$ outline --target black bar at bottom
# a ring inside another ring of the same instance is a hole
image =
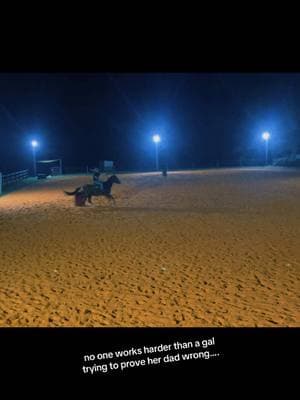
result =
[[[167,328],[1,328],[0,333],[0,352],[1,378],[16,376],[27,376],[44,378],[47,380],[61,378],[96,380],[120,376],[149,376],[154,375],[163,377],[169,374],[189,375],[208,377],[214,374],[230,375],[236,372],[254,375],[270,372],[279,376],[281,372],[287,371],[299,358],[299,346],[300,330],[295,328]]]

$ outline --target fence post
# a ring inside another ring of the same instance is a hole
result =
[[[0,196],[2,193],[2,174],[0,171]]]

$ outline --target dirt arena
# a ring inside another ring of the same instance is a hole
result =
[[[106,198],[94,198],[94,205],[82,208],[74,206],[74,199],[62,193],[92,180],[89,176],[67,176],[44,181],[0,197],[0,326],[98,326],[149,326],[153,327],[174,326],[218,327],[259,326],[300,326],[300,171],[280,168],[250,168],[173,172],[166,178],[154,173],[118,175],[123,184],[113,186],[112,192],[116,199],[115,207]]]

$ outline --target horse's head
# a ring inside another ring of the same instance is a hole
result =
[[[117,176],[116,175],[112,175],[110,178],[110,179],[112,183],[121,184],[121,182]]]

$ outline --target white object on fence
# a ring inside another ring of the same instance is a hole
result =
[[[61,175],[61,167],[52,167],[51,170],[51,175]]]
[[[114,169],[114,162],[112,161],[105,160],[103,163],[103,170],[106,171],[113,171]]]

